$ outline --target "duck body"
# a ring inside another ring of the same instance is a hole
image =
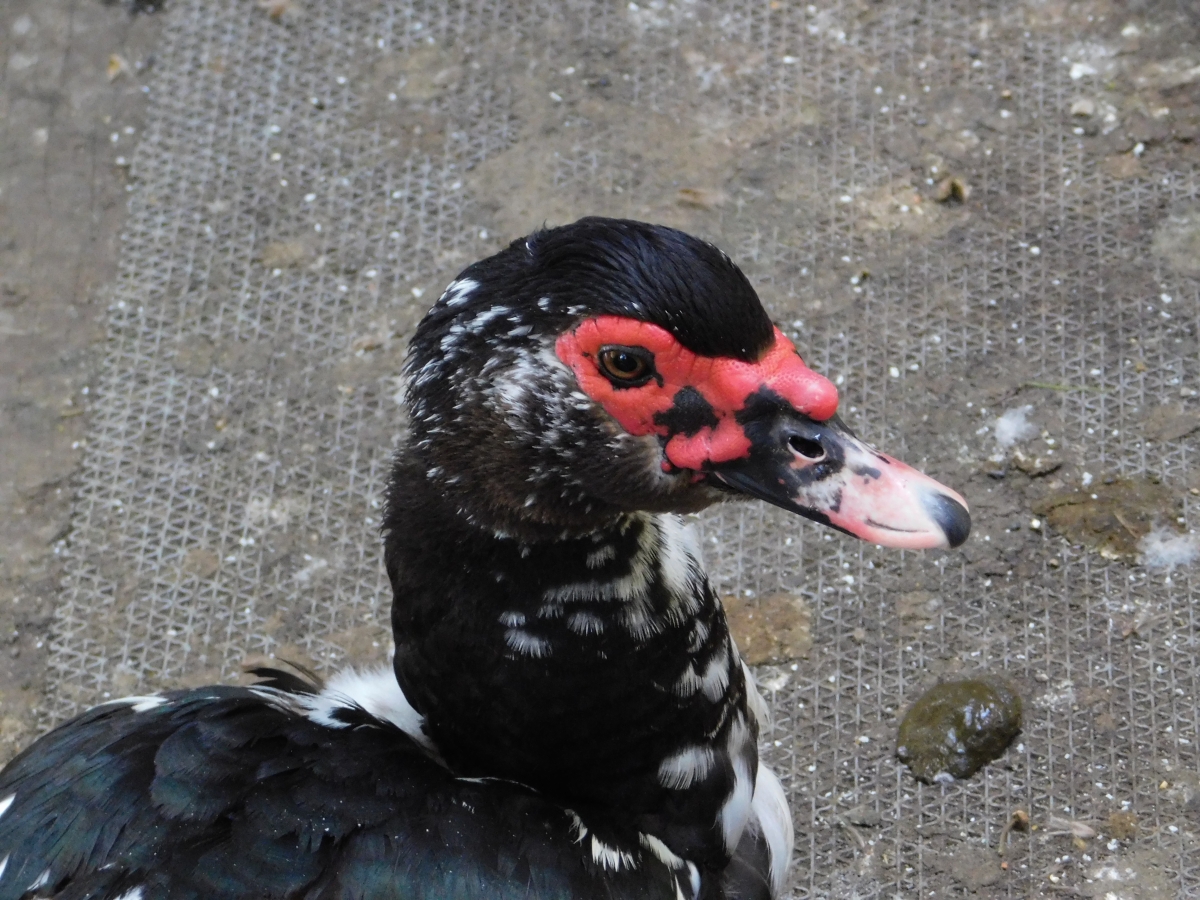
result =
[[[489,897],[658,898],[768,900],[783,891],[793,828],[781,784],[757,759],[757,735],[765,709],[730,636],[684,515],[737,494],[754,496],[866,539],[902,547],[954,546],[965,538],[970,520],[958,495],[858,441],[836,418],[837,390],[809,369],[767,316],[742,272],[716,248],[674,230],[621,220],[589,219],[530,236],[464,271],[417,328],[407,365],[409,428],[388,489],[384,536],[396,650],[392,671],[339,675],[323,686],[274,671],[250,688],[217,687],[106,704],[37,741],[0,774],[0,897],[47,896],[137,899],[184,896],[464,898]]]
[[[389,670],[361,677],[344,678],[323,695],[309,688],[217,686],[110,703],[94,709],[38,741],[6,767],[0,789],[9,806],[0,820],[0,843],[5,848],[0,897],[221,898],[401,898],[485,900],[489,898],[674,898],[673,873],[652,857],[633,870],[606,868],[579,851],[570,814],[521,784],[455,778],[395,722],[406,724],[403,699]],[[365,708],[349,701],[347,691],[371,698]]]

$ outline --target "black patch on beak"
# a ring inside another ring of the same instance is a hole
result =
[[[952,498],[942,494],[929,494],[923,502],[928,513],[938,524],[945,534],[950,547],[958,547],[968,538],[971,528],[971,520],[969,512],[960,504]]]
[[[825,479],[838,473],[845,465],[843,447],[835,437],[837,430],[827,422],[817,422],[799,413],[783,398],[764,386],[749,396],[743,409],[735,414],[735,419],[742,428],[751,445],[749,462],[759,467],[770,467],[789,498],[801,487]],[[792,465],[798,456],[808,460],[809,464],[798,467]]]
[[[690,438],[706,427],[715,428],[720,424],[712,406],[699,391],[690,386],[685,386],[675,394],[671,408],[654,416],[654,424],[666,427],[670,435],[681,434]]]

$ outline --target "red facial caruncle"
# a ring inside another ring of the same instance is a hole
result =
[[[797,411],[816,421],[825,421],[836,413],[839,398],[832,382],[808,368],[786,336],[776,328],[774,343],[755,361],[698,355],[682,345],[668,330],[653,324],[620,316],[604,315],[587,319],[557,339],[557,355],[572,369],[582,390],[603,407],[629,433],[637,436],[655,434],[668,439],[663,454],[673,467],[694,470],[744,457],[750,453],[750,441],[735,418],[752,395],[765,389],[779,395]],[[605,348],[642,348],[651,355],[654,376],[635,386],[624,386],[601,372],[600,354]],[[674,427],[680,418],[693,420],[692,427]],[[673,418],[672,408],[680,410]]]
[[[839,399],[832,383],[806,366],[787,337],[775,328],[773,343],[753,361],[700,355],[683,346],[668,330],[653,324],[620,316],[603,315],[585,320],[556,340],[557,355],[574,373],[580,388],[630,435],[657,435],[663,443],[663,471],[690,470],[692,479],[766,501],[872,542],[911,549],[957,546],[969,536],[970,516],[963,498],[940,483],[859,441],[835,415]]]

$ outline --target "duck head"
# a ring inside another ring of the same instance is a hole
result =
[[[837,416],[838,392],[830,381],[807,367],[789,339],[772,324],[748,280],[723,252],[675,229],[622,220],[590,218],[533,234],[461,273],[418,327],[406,368],[411,422],[410,446],[432,480],[469,520],[495,531],[526,538],[592,531],[631,510],[691,512],[736,495],[750,495],[876,544],[913,549],[958,546],[969,534],[970,517],[961,495],[859,440]]]

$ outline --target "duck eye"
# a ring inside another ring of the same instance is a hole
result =
[[[652,353],[640,347],[614,346],[606,346],[601,348],[598,354],[599,367],[604,375],[617,387],[635,387],[645,384],[655,373]]]

